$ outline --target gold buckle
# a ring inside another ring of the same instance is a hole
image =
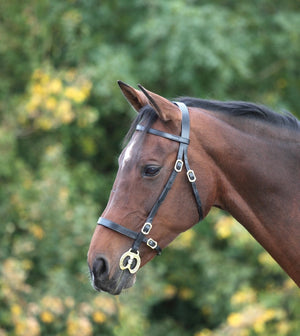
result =
[[[189,182],[193,183],[194,182],[196,181],[196,177],[194,171],[190,169],[190,170],[187,171],[187,175]]]
[[[132,249],[129,250],[122,255],[120,259],[119,264],[121,270],[125,270],[128,269],[128,271],[132,274],[136,273],[140,267],[141,261],[138,250],[136,253],[132,252]],[[124,263],[124,262],[126,262],[125,266]],[[134,262],[135,260],[135,264]]]
[[[150,232],[152,228],[152,224],[150,222],[146,222],[143,227],[141,231],[144,235],[150,234],[148,233]]]
[[[174,166],[174,170],[178,173],[182,171],[183,165],[183,161],[179,159],[177,159]]]
[[[150,248],[155,249],[157,246],[158,245],[156,241],[155,241],[151,238],[150,237],[147,241],[147,244]]]

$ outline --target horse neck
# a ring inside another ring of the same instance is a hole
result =
[[[238,121],[233,121],[221,119],[219,113],[203,112],[198,113],[195,122],[199,126],[196,135],[199,145],[213,164],[216,187],[216,194],[214,204],[226,210],[239,221],[288,273],[299,286],[300,284],[300,208],[299,204],[300,200],[299,176],[300,148],[299,132],[291,136],[291,132],[283,131],[281,137],[279,128],[274,131],[273,126],[261,122],[251,129],[251,119],[244,119],[240,116]],[[248,124],[247,128],[238,126],[238,122]],[[265,127],[264,132],[260,131],[260,127]]]

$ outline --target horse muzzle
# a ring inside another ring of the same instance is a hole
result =
[[[123,289],[130,288],[135,282],[135,275],[130,272],[130,268],[125,267],[122,271],[118,266],[116,271],[110,276],[110,267],[109,263],[105,257],[100,255],[95,258],[93,262],[92,267],[89,266],[90,273],[92,286],[93,286],[95,290],[99,291],[104,291],[114,295],[120,294]]]

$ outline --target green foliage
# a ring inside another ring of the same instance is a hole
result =
[[[104,294],[96,294],[89,284],[86,255],[97,217],[106,204],[115,173],[122,140],[134,115],[120,93],[116,80],[121,79],[133,85],[141,83],[150,89],[168,97],[187,95],[205,98],[248,100],[263,103],[278,110],[287,109],[299,116],[299,87],[300,5],[294,1],[255,0],[251,2],[179,0],[174,1],[60,0],[22,1],[0,1],[0,118],[0,214],[2,221],[0,228],[1,252],[0,275],[0,335],[138,335],[193,335],[197,336],[222,335],[266,335],[295,336],[299,334],[299,290],[262,248],[230,217],[215,210],[202,224],[180,236],[163,254],[140,271],[136,285],[117,299]]]

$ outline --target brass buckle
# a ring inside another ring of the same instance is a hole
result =
[[[183,161],[179,159],[177,159],[174,166],[174,170],[178,173],[182,171],[183,165]]]
[[[189,182],[193,183],[194,182],[196,181],[196,177],[194,171],[190,169],[190,170],[187,171],[187,175]]]
[[[132,274],[136,273],[140,267],[141,261],[139,254],[139,251],[133,253],[131,248],[130,250],[126,252],[122,255],[120,259],[119,264],[121,270],[125,270],[128,269],[128,271]],[[126,263],[124,266],[124,262],[126,261]],[[128,258],[128,260],[126,260],[124,259]],[[135,265],[134,263],[135,260]]]
[[[158,245],[156,241],[151,238],[150,238],[147,240],[147,244],[150,248],[155,249],[157,246]]]
[[[150,222],[146,222],[143,227],[141,231],[144,235],[150,234],[148,233],[150,232],[152,228],[152,224]]]

